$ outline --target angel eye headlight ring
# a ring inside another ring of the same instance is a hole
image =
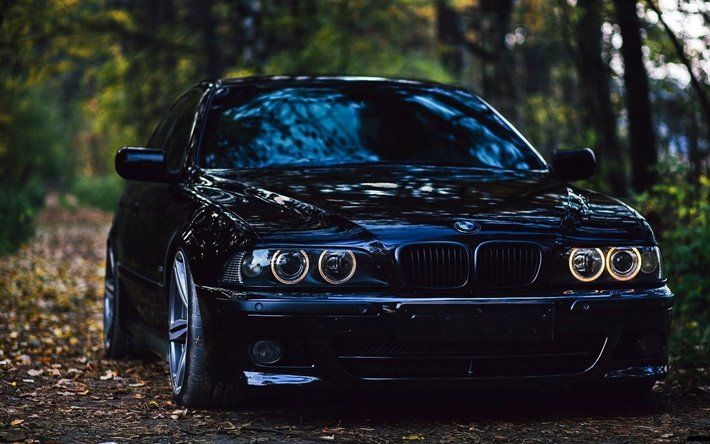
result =
[[[606,268],[610,275],[615,279],[621,281],[627,281],[635,278],[641,269],[642,262],[642,258],[638,249],[634,247],[613,247],[608,250],[606,257]]]
[[[572,275],[578,280],[582,282],[592,282],[601,276],[605,268],[605,257],[601,249],[597,248],[573,248],[569,255],[569,269]],[[581,273],[587,273],[588,275],[584,275]]]
[[[291,285],[298,283],[306,277],[310,265],[308,256],[304,250],[277,250],[272,257],[271,262],[271,270],[275,279],[284,284]]]
[[[357,265],[356,257],[352,251],[348,250],[324,250],[319,257],[318,263],[318,267],[321,277],[328,283],[336,285],[344,283],[350,280],[355,273]]]

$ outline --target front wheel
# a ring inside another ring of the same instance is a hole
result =
[[[233,385],[224,385],[213,380],[208,371],[208,351],[204,340],[199,303],[187,258],[183,250],[178,250],[173,259],[170,283],[168,291],[169,331],[169,351],[168,360],[171,384],[175,401],[179,404],[191,407],[237,407],[243,398],[242,389]]]

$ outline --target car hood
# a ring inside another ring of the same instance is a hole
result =
[[[197,192],[243,219],[269,244],[302,242],[313,243],[330,243],[334,240],[343,244],[372,238],[391,244],[421,240],[440,240],[462,235],[453,227],[457,220],[475,221],[479,233],[506,236],[533,234],[537,236],[589,236],[630,239],[644,236],[645,226],[639,215],[621,202],[599,194],[574,189],[552,178],[546,173],[479,170],[471,168],[388,165],[361,165],[357,166],[271,168],[256,170],[213,170],[203,172],[195,186]]]

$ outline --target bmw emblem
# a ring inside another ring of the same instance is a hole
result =
[[[460,220],[455,222],[454,227],[457,231],[468,234],[472,233],[476,233],[480,231],[482,227],[480,223],[470,220]]]

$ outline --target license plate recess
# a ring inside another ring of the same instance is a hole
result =
[[[483,303],[479,304],[415,304],[406,303],[399,306],[398,314],[398,335],[401,340],[410,341],[434,341],[438,342],[469,341],[501,342],[518,341],[536,342],[554,340],[554,327],[555,307],[554,303],[508,304]]]

